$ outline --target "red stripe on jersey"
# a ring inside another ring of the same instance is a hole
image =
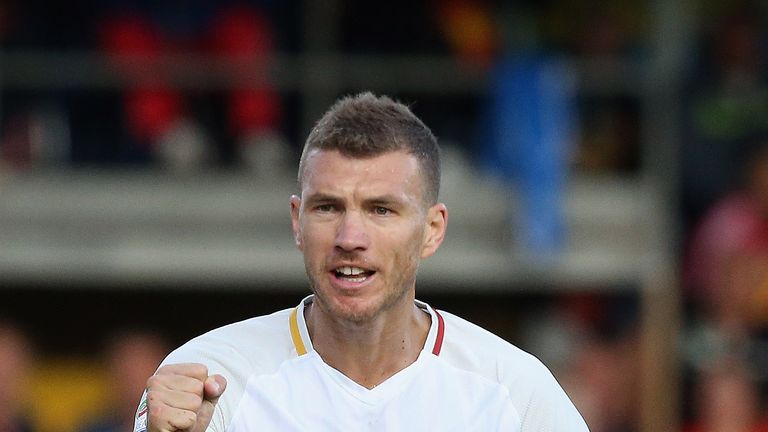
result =
[[[439,356],[442,347],[444,335],[444,322],[442,316],[434,309],[438,321],[437,336],[436,334],[435,344],[432,353],[437,356]]]

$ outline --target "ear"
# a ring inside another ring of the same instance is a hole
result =
[[[427,213],[426,222],[426,228],[424,242],[421,255],[422,259],[432,256],[437,250],[442,243],[444,239],[447,227],[448,217],[447,207],[442,203],[438,203],[430,208]]]
[[[298,249],[303,251],[303,245],[301,240],[300,217],[301,199],[296,195],[292,195],[290,198],[290,203],[291,221],[294,238],[295,243]]]

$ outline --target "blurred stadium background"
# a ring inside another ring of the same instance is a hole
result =
[[[338,96],[365,90],[392,95],[405,102],[431,127],[445,148],[442,199],[450,209],[449,237],[440,252],[421,266],[418,296],[439,308],[466,316],[545,360],[595,431],[752,431],[765,424],[768,350],[764,342],[768,306],[768,213],[744,211],[707,231],[711,241],[695,240],[710,211],[737,189],[756,203],[768,202],[768,182],[742,188],[745,172],[760,172],[758,150],[768,130],[768,81],[766,77],[766,6],[761,2],[713,0],[577,0],[513,1],[486,0],[350,1],[153,1],[87,0],[76,4],[37,0],[0,0],[0,382],[0,430],[79,431],[125,430],[145,375],[171,347],[219,325],[294,305],[307,291],[300,254],[292,248],[288,210],[299,152],[312,123]]]

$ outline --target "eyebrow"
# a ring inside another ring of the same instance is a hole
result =
[[[397,205],[403,205],[407,200],[392,194],[385,194],[383,195],[375,196],[365,199],[364,203],[369,205],[372,204]],[[328,202],[336,202],[343,201],[342,197],[322,192],[310,194],[305,200],[307,203]]]
[[[376,196],[365,200],[366,203],[371,204],[380,204],[391,205],[395,204],[400,205],[404,204],[406,200],[391,194],[385,194],[387,195]]]
[[[334,202],[342,200],[337,196],[325,193],[313,193],[303,200],[308,203],[321,202]]]
[[[341,197],[321,192],[311,194],[302,200],[304,204],[310,206],[315,205],[318,203],[337,203],[342,201]]]

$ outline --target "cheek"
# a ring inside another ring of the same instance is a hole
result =
[[[390,250],[395,251],[395,257],[394,261],[400,266],[415,267],[418,263],[420,259],[423,242],[423,233],[421,230],[413,229],[406,235],[399,237],[405,239],[399,244],[389,244]]]
[[[318,249],[318,241],[317,237],[312,235],[311,231],[303,231],[301,238],[302,247],[302,251],[305,256],[316,254],[316,250]]]
[[[308,224],[302,227],[300,237],[302,245],[302,251],[305,257],[322,255],[330,246],[332,249],[333,238],[328,234],[328,230],[320,229],[317,226]]]

